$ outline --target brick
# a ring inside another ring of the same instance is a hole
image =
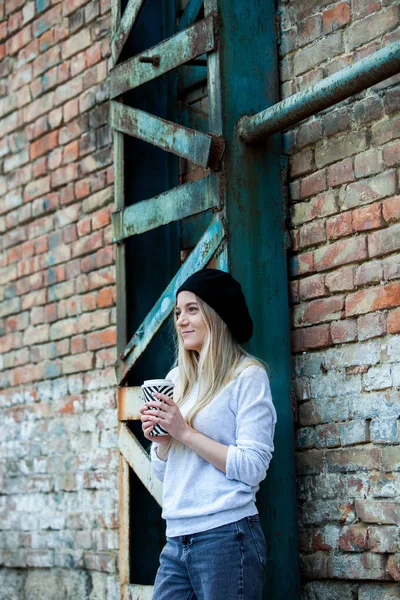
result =
[[[304,248],[309,246],[316,245],[326,240],[325,225],[324,221],[320,220],[305,224],[300,230],[300,248]]]
[[[390,253],[396,250],[400,249],[400,224],[398,224],[370,234],[368,238],[368,250],[371,257],[379,256]]]
[[[400,164],[400,141],[395,141],[394,143],[386,144],[383,148],[383,159],[387,167],[398,165]]]
[[[367,254],[365,238],[358,237],[360,238],[352,238],[335,242],[321,248],[319,248],[314,252],[315,270],[317,271],[321,271],[349,263],[363,260]]]
[[[313,165],[313,151],[309,149],[305,149],[291,156],[289,167],[289,173],[291,178],[294,178],[303,175],[312,171]]]
[[[379,37],[383,34],[392,29],[398,24],[398,7],[394,6],[385,11],[383,10],[376,13],[372,14],[359,21],[357,21],[348,28],[348,39],[349,49],[353,49],[374,39]]]
[[[78,168],[76,164],[70,164],[60,168],[51,173],[51,187],[57,187],[65,185],[78,178]]]
[[[334,240],[344,236],[350,235],[353,231],[352,226],[352,215],[350,212],[346,212],[333,217],[332,217],[326,221],[326,232],[328,240]]]
[[[392,117],[387,117],[373,124],[371,128],[371,135],[372,133],[371,143],[375,146],[379,146],[388,142],[392,140],[400,137],[400,114]]]
[[[344,423],[340,423],[339,426],[340,441],[342,446],[356,445],[357,444],[368,442],[370,441],[369,436],[369,429],[367,421],[363,420],[356,420]]]
[[[99,293],[97,297],[97,307],[99,308],[103,308],[108,306],[112,306],[115,302],[115,288],[104,288],[99,291]]]
[[[347,185],[344,190],[341,190],[340,197],[340,201],[343,209],[354,208],[361,205],[370,203],[388,196],[393,196],[396,192],[397,185],[396,176],[396,172],[392,170],[367,179],[358,181]]]
[[[356,268],[354,281],[356,286],[359,286],[371,283],[375,283],[380,282],[383,278],[383,267],[381,261],[372,261],[365,263]]]
[[[347,158],[332,165],[328,167],[328,187],[334,187],[346,183],[351,182],[355,180],[353,165],[353,158]]]
[[[304,427],[297,431],[297,448],[303,450],[308,448],[312,448],[315,444],[316,436],[314,428],[308,428]]]
[[[325,347],[330,346],[332,343],[329,325],[316,325],[318,326],[308,327],[296,332],[299,336],[300,340],[299,345],[302,350],[313,349]]]
[[[32,40],[32,30],[31,25],[27,25],[19,31],[15,36],[9,37],[6,41],[6,55],[9,56],[13,55],[17,53]]]
[[[299,126],[296,136],[296,145],[298,149],[302,148],[309,145],[314,144],[320,140],[322,136],[322,121],[318,118],[314,118]]]
[[[374,148],[372,148],[356,155],[354,161],[354,170],[356,178],[366,177],[380,173],[383,169],[383,161],[382,150]],[[388,164],[385,160],[385,164],[389,165]]]
[[[316,446],[319,448],[329,448],[336,447],[340,446],[339,429],[337,423],[328,423],[330,424],[318,425],[315,427],[316,433]]]
[[[299,46],[304,46],[308,44],[316,39],[321,36],[322,32],[322,19],[320,15],[313,15],[306,20],[298,24],[297,33],[297,40]]]
[[[357,322],[358,326],[358,336],[360,341],[380,336],[385,335],[386,331],[386,316],[382,313],[374,313],[370,314],[367,314],[358,318]]]
[[[325,168],[312,174],[306,177],[301,180],[301,198],[305,198],[314,195],[327,189],[327,174]]]
[[[394,444],[398,443],[399,439],[399,433],[397,424],[397,420],[393,417],[386,417],[381,418],[375,418],[371,420],[370,426],[370,430],[371,442],[378,444]]]
[[[105,572],[112,573],[116,572],[116,554],[109,552],[84,552],[84,564],[86,569]]]
[[[334,297],[323,299],[319,299],[306,303],[294,307],[293,312],[294,322],[295,326],[300,326],[338,319],[341,315],[342,310],[344,306],[344,298],[340,296],[332,296]]]
[[[383,226],[382,208],[380,203],[375,203],[352,211],[352,219],[353,227],[355,231],[363,231],[377,228]]]
[[[357,500],[355,504],[357,515],[363,522],[368,523],[395,525],[400,525],[400,504],[395,502],[383,500]]]
[[[400,332],[400,309],[396,309],[394,310],[389,312],[387,316],[387,329],[388,333],[394,334]]]
[[[400,553],[395,554],[391,555],[388,558],[388,569],[389,573],[395,581],[400,581]]]
[[[343,528],[340,535],[338,543],[339,547],[343,550],[347,552],[360,552],[368,549],[368,528],[364,524],[360,523],[359,524],[348,526]]]
[[[390,198],[383,201],[382,206],[384,220],[388,223],[395,222],[400,220],[400,196],[395,196],[394,198]]]
[[[369,0],[367,3],[363,0],[354,0],[353,5],[353,12],[355,19],[359,19],[380,10],[381,6],[380,0]]]
[[[386,258],[382,262],[383,270],[385,279],[388,280],[394,279],[400,277],[400,266],[397,254]]]
[[[82,76],[71,79],[64,84],[57,87],[54,98],[54,105],[57,106],[64,103],[72,98],[79,95],[82,91],[83,87],[83,81]]]
[[[70,57],[87,48],[91,45],[91,41],[90,32],[87,28],[83,30],[70,37],[63,43],[62,48],[62,55],[63,61]]]
[[[381,450],[378,448],[364,446],[361,448],[357,448],[334,450],[328,450],[326,454],[326,459],[329,472],[347,472],[363,470],[369,471],[373,469],[379,469]],[[361,516],[360,519],[366,521]]]
[[[324,117],[324,128],[326,136],[330,136],[335,134],[349,129],[351,124],[349,112],[347,108],[341,109],[335,107],[335,110],[328,112]]]
[[[309,450],[304,452],[298,453],[296,457],[296,470],[298,474],[305,475],[303,474],[319,473],[322,471],[323,465],[323,452],[320,450]]]
[[[83,211],[87,213],[92,212],[99,209],[104,206],[112,203],[113,199],[113,187],[111,186],[94,194],[84,200],[82,205]]]
[[[372,552],[383,553],[392,553],[400,551],[400,529],[395,526],[388,525],[386,526],[372,526],[368,528],[369,540],[369,545]],[[399,598],[400,596],[400,588],[399,590]]]
[[[326,292],[324,282],[324,277],[321,275],[316,275],[300,280],[299,285],[299,298],[303,300],[324,296]]]
[[[377,367],[370,367],[367,373],[363,375],[363,379],[364,389],[368,391],[373,390],[377,390],[384,389],[388,388],[392,386],[392,381],[390,365],[389,364],[385,364]]]
[[[331,334],[332,340],[334,344],[344,343],[357,340],[357,325],[356,321],[352,320],[345,320],[331,323]]]
[[[398,446],[392,446],[390,447],[386,447],[382,448],[382,467],[383,471],[400,471],[400,457],[399,455]]]
[[[386,562],[385,558],[381,555],[368,553],[355,553],[351,554],[347,554],[333,555],[329,572],[329,576],[335,578],[360,580],[358,579],[382,580],[387,579]]]
[[[299,75],[305,72],[324,61],[332,58],[342,52],[342,38],[340,32],[336,32],[299,51],[294,55],[294,69],[295,75]]]
[[[331,581],[327,582],[321,581],[313,581],[305,584],[303,587],[305,596],[304,595],[304,600],[327,600],[329,597],[329,600],[354,600],[353,591],[354,585],[342,582],[335,582]],[[378,600],[377,598],[373,600]]]
[[[334,136],[323,142],[322,145],[316,147],[315,152],[315,158],[316,166],[320,168],[358,153],[361,151],[366,149],[367,144],[365,131],[361,130],[357,131],[352,131],[342,135]],[[348,170],[349,168],[346,162],[347,168]]]
[[[46,154],[57,146],[58,142],[58,131],[53,131],[55,132],[51,132],[38,140],[34,142],[30,145],[30,156],[32,160],[44,154]]]
[[[323,19],[324,33],[329,33],[334,30],[342,27],[347,24],[350,20],[350,6],[344,2],[339,2],[337,5],[330,9],[324,11],[322,17]]]
[[[50,178],[47,176],[30,183],[25,187],[24,194],[24,201],[28,202],[35,198],[43,195],[50,191]]]
[[[400,283],[387,284],[389,285],[359,291],[349,295],[346,300],[346,315],[348,316],[367,313],[388,308],[397,307],[400,303]]]
[[[363,125],[381,119],[383,115],[383,107],[380,98],[376,96],[369,96],[355,103],[353,107],[353,115],[355,122],[359,125]],[[379,49],[374,46],[369,52],[365,53],[367,55]],[[364,54],[360,57],[354,56],[353,60],[358,60],[364,57]]]

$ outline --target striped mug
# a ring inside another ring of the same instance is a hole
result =
[[[146,380],[141,387],[142,388],[144,401],[146,403],[156,400],[153,395],[155,393],[159,393],[164,394],[168,396],[172,399],[173,398],[174,384],[171,380],[165,379],[154,379],[152,380]],[[154,426],[151,436],[161,436],[168,435],[168,432],[158,424]],[[158,410],[156,407],[152,410]]]

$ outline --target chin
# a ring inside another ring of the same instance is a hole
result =
[[[189,350],[199,352],[197,345],[196,346],[190,343],[185,343],[184,341],[184,346],[186,350]]]

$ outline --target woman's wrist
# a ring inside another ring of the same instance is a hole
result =
[[[195,434],[198,432],[188,425],[183,434],[180,438],[179,441],[186,446],[190,448],[191,447],[191,443]]]

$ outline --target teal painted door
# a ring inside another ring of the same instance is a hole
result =
[[[169,319],[174,305],[175,289],[193,272],[209,264],[230,272],[242,282],[255,325],[255,333],[247,348],[268,363],[278,419],[275,456],[257,499],[269,548],[270,560],[265,598],[292,600],[299,598],[297,536],[295,506],[293,428],[290,402],[289,335],[283,200],[280,173],[281,152],[279,135],[258,146],[243,146],[237,134],[237,124],[241,116],[258,112],[278,102],[278,81],[275,34],[275,10],[273,1],[185,0],[130,0],[121,4],[116,0],[114,11],[113,58],[110,118],[115,138],[116,210],[113,216],[113,234],[117,249],[117,288],[118,358],[116,370],[119,387],[119,425],[121,517],[121,581],[123,598],[150,598],[158,556],[165,536],[160,515],[161,488],[153,478],[138,419],[141,381],[165,375],[173,361]]]

